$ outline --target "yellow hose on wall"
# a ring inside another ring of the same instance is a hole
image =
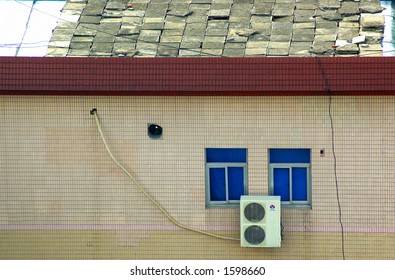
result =
[[[117,160],[113,155],[109,148],[101,128],[100,122],[97,113],[97,109],[92,109],[90,114],[94,115],[98,130],[106,150],[113,162],[126,174],[144,195],[164,214],[172,223],[181,228],[209,236],[227,240],[240,241],[240,239],[238,238],[231,237],[218,235],[210,232],[204,231],[187,226],[180,223],[173,218],[164,208],[160,206],[158,202],[150,196],[138,182]]]

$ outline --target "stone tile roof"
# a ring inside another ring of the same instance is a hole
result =
[[[287,56],[382,56],[381,42],[384,28],[384,16],[379,13],[383,10],[379,0],[342,1],[334,0],[112,0],[68,0],[62,11],[62,16],[65,20],[59,22],[53,33],[49,46],[47,56],[84,56],[155,57],[170,56],[174,57],[217,56],[230,57]]]

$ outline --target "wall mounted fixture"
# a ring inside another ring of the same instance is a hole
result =
[[[147,128],[148,132],[148,136],[153,139],[161,139],[163,134],[163,128],[160,126],[156,124],[151,124],[149,123]]]

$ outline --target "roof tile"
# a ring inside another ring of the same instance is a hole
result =
[[[92,41],[103,43],[114,43],[113,47],[105,47],[95,44],[87,45],[76,54],[74,46],[58,37],[64,34],[71,35],[70,42],[76,42],[75,37],[84,36],[102,37],[102,34],[111,34],[118,37],[123,36],[126,41],[129,37],[134,48],[123,48],[122,56],[197,56],[249,56],[253,55],[276,56],[311,56],[320,55],[331,56],[344,55],[343,51],[337,52],[336,48],[331,47],[337,39],[350,40],[367,31],[383,32],[383,16],[376,14],[381,11],[380,0],[363,0],[357,2],[330,0],[303,0],[303,2],[292,0],[169,0],[163,1],[147,0],[68,0],[62,12],[64,16],[72,14],[80,19],[75,23],[59,22],[48,50],[48,56],[59,56],[70,55],[93,56],[97,55],[120,56],[119,47],[115,47],[117,39],[104,42],[98,39]],[[251,50],[225,51],[223,37],[229,42],[241,42],[247,44],[254,41],[289,42],[286,48]],[[370,44],[366,41],[353,46],[352,56],[366,54],[365,49],[361,51],[361,44]],[[296,50],[292,42],[307,42]],[[153,37],[146,38],[145,31],[159,33]],[[371,55],[382,56],[382,50],[373,51],[372,47]],[[245,30],[250,30],[255,34],[241,35]],[[332,44],[319,44],[324,39]],[[312,29],[312,33],[298,31]],[[196,41],[190,42],[195,35]],[[382,40],[378,35],[375,40]],[[325,37],[320,35],[332,35]]]
[[[333,58],[329,57],[257,58],[216,58],[212,57],[202,58],[84,58],[28,58],[2,57],[0,61],[0,94],[9,94],[98,95],[102,94],[119,95],[175,95],[211,95],[215,94],[238,95],[323,95],[330,93],[336,95],[386,94],[395,95],[395,58],[389,57],[355,57]]]

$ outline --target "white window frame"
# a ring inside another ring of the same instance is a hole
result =
[[[312,198],[311,200],[312,195],[311,186],[311,164],[305,163],[270,163],[269,166],[269,195],[274,195],[274,168],[289,168],[289,178],[290,182],[289,186],[290,200],[288,201],[282,201],[282,207],[291,208],[311,208],[312,204],[311,205]],[[307,168],[307,200],[303,201],[292,201],[292,168]]]
[[[205,175],[206,181],[206,207],[217,206],[238,206],[241,200],[229,200],[228,175],[228,167],[243,167],[243,174],[244,194],[247,195],[248,193],[248,184],[247,163],[220,163],[214,162],[216,163],[206,163],[206,171],[205,169],[206,177]],[[226,201],[211,201],[210,192],[211,188],[210,183],[210,168],[225,168],[225,181]]]

